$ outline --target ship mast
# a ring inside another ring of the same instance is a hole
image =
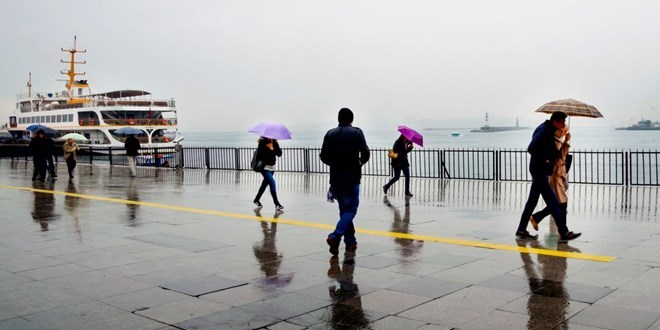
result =
[[[61,60],[62,63],[69,63],[71,68],[67,71],[61,71],[61,74],[67,75],[69,78],[66,84],[66,86],[68,93],[69,99],[71,102],[72,98],[72,89],[74,85],[75,81],[75,76],[80,75],[85,75],[85,72],[79,73],[75,71],[75,64],[86,64],[86,61],[80,62],[75,62],[75,53],[86,53],[86,50],[76,50],[76,41],[77,37],[74,35],[74,45],[72,49],[67,49],[61,48],[61,51],[70,53],[70,61]]]

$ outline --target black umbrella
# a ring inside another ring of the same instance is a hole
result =
[[[58,135],[58,131],[52,128],[39,124],[34,124],[27,127],[27,130],[33,133],[34,133],[40,130],[43,130],[46,136],[50,136],[53,137]]]

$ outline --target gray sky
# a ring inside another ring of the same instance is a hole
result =
[[[572,123],[587,126],[623,126],[643,118],[660,120],[660,1],[557,0],[543,1],[484,0],[480,1],[309,1],[252,1],[67,1],[4,0],[0,6],[1,75],[0,80],[0,112],[3,124],[13,109],[17,92],[23,91],[30,71],[35,91],[61,91],[64,65],[58,61],[68,57],[59,49],[72,47],[74,34],[78,36],[78,48],[89,51],[79,58],[88,62],[78,70],[85,71],[94,93],[120,89],[142,89],[152,92],[156,98],[177,100],[181,131],[245,130],[261,121],[283,122],[293,129],[324,129],[335,125],[338,108],[349,107],[356,113],[355,125],[367,128],[386,128],[404,124],[414,127],[480,127],[487,111],[492,125],[514,125],[517,116],[522,126],[534,126],[548,116],[532,112],[545,102],[569,97],[597,106],[606,119],[574,119]]]

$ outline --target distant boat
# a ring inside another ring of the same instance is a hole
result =
[[[653,121],[649,120],[642,119],[637,123],[627,127],[619,127],[614,129],[619,130],[660,130],[660,122],[656,121],[657,122],[651,122]]]
[[[460,133],[455,131],[453,132],[452,133],[451,131],[450,136],[455,137],[461,136],[460,135]]]
[[[516,126],[490,126],[488,123],[488,113],[486,113],[485,118],[485,125],[481,127],[478,129],[471,130],[471,132],[483,132],[487,133],[492,132],[510,131],[517,130],[522,130],[529,129],[529,127],[520,127],[519,125],[518,118],[516,118]]]

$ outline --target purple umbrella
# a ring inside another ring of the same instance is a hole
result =
[[[269,123],[265,122],[256,125],[248,130],[248,132],[254,133],[260,136],[275,139],[282,140],[291,139],[292,135],[291,131],[283,125],[278,123]]]
[[[399,125],[401,126],[398,126],[398,131],[405,137],[410,141],[418,145],[423,147],[423,136],[419,133],[413,129],[403,125]]]

